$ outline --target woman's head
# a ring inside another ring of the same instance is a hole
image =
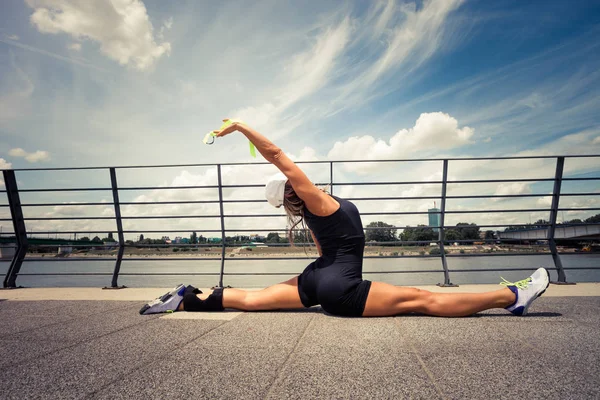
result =
[[[272,178],[266,185],[265,190],[266,198],[271,205],[278,208],[283,206],[286,212],[288,219],[288,224],[289,228],[288,235],[291,244],[293,241],[293,229],[303,221],[304,213],[304,202],[297,194],[289,181],[282,175]]]

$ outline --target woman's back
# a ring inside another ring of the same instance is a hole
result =
[[[314,234],[321,247],[324,258],[334,258],[338,261],[342,261],[347,258],[356,261],[357,256],[362,262],[365,241],[365,237],[359,211],[352,202],[333,196],[332,197],[340,203],[340,208],[332,214],[326,217],[316,216],[305,208],[305,222]]]

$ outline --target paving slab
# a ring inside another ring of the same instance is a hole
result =
[[[430,399],[440,397],[437,389],[394,324],[393,318],[381,318],[365,319],[332,317],[322,314],[316,316],[267,395],[268,399],[303,399],[307,398],[342,399],[391,398],[400,399],[407,398]]]
[[[22,363],[10,369],[11,378],[3,387],[3,398],[85,398],[115,381],[121,381],[123,377],[142,369],[148,364],[159,363],[161,359],[166,358],[183,345],[200,337],[223,322],[205,321],[202,325],[189,321],[165,321],[153,319],[144,324],[129,327],[95,339],[72,346],[26,363]],[[168,368],[180,372],[181,361],[172,360],[167,363]]]
[[[307,312],[293,313],[279,312],[271,313],[247,313],[228,323],[222,325],[196,340],[185,345],[158,363],[152,363],[96,393],[95,398],[106,399],[188,397],[203,399],[249,399],[264,398],[272,384],[276,379],[298,340],[302,337],[315,313]],[[210,321],[198,321],[204,323]]]

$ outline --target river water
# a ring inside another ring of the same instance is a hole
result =
[[[179,283],[190,284],[201,287],[209,287],[218,283],[218,276],[221,265],[220,261],[190,261],[171,259],[156,261],[129,261],[125,259],[122,264],[118,284],[130,287],[171,287]],[[99,287],[110,286],[114,266],[114,262],[100,261],[45,261],[25,261],[21,269],[21,274],[36,273],[103,273],[108,275],[96,276],[33,276],[23,275],[18,277],[16,284],[29,287]],[[501,276],[510,281],[522,279],[529,275],[529,271],[473,272],[457,272],[462,269],[527,268],[533,270],[541,266],[555,268],[550,254],[531,256],[512,256],[448,257],[451,282],[457,284],[482,283],[498,283]],[[364,279],[382,281],[397,285],[432,285],[443,281],[443,273],[439,272],[442,268],[440,258],[377,258],[364,260]],[[224,284],[236,287],[254,288],[268,286],[287,279],[301,272],[311,260],[275,260],[271,261],[240,259],[226,261]],[[560,256],[565,268],[596,268],[592,269],[566,271],[568,282],[600,282],[600,254],[576,254]],[[9,262],[0,262],[0,273],[5,276]],[[153,273],[186,274],[161,276],[149,275]],[[417,270],[433,271],[422,273],[405,273]],[[551,269],[551,279],[555,281],[557,274]],[[260,275],[256,273],[276,273],[279,275]],[[249,273],[249,275],[235,275],[235,273]],[[214,275],[193,275],[209,273]]]

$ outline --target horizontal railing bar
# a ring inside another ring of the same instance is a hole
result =
[[[41,188],[39,189],[19,189],[19,192],[23,193],[26,192],[65,192],[86,191],[110,191],[113,189],[109,188],[55,188],[51,189],[45,188]]]
[[[35,203],[21,204],[22,207],[47,207],[54,206],[52,207],[59,206],[114,206],[114,202],[104,202],[106,203],[98,202],[91,202],[89,203]]]
[[[600,180],[600,177],[579,177],[577,178],[562,178],[562,181],[579,181],[596,180]]]
[[[595,211],[600,210],[600,208],[596,207],[594,208],[559,208],[556,210],[561,211]]]
[[[327,184],[333,186],[357,186],[398,185],[421,185],[442,184],[444,181],[399,181],[395,182],[345,182],[333,183]],[[455,180],[445,182],[449,184],[489,183],[529,182],[535,182],[554,181],[554,178],[519,178],[515,179],[483,180]],[[218,189],[218,185],[203,185],[201,186],[171,186],[167,187],[163,186],[131,187],[119,187],[120,191],[164,190],[208,189]],[[40,188],[38,189],[20,189],[20,192],[63,192],[86,191],[111,191],[111,188]],[[262,188],[265,184],[247,184],[243,185],[222,185],[222,189],[235,188]],[[563,180],[579,181],[590,180],[600,180],[600,177],[596,178],[563,178]],[[510,195],[516,197],[534,197],[538,195]],[[507,195],[484,196],[487,197],[507,197]],[[469,197],[452,197],[455,198],[471,198]],[[431,198],[440,198],[435,196]]]
[[[124,244],[123,247],[128,248],[136,248],[145,247],[149,248],[162,247],[166,248],[189,247],[220,247],[223,245],[221,243],[217,243],[209,244],[207,243],[197,244],[177,243],[169,244]],[[95,244],[73,244],[69,243],[61,244],[30,244],[29,247],[59,247],[63,246],[68,247],[103,247],[102,251],[111,247],[116,248],[119,246],[119,242],[106,242],[109,243],[115,243],[113,244],[103,244],[102,242]],[[227,245],[227,247],[233,247],[248,246],[246,245],[238,244],[237,246],[233,245]],[[71,240],[69,239],[63,239],[66,240]]]
[[[560,157],[571,158],[595,158],[600,157],[600,155],[595,155],[583,154],[581,155],[573,155],[561,156],[557,155],[535,156],[514,156],[492,157],[439,158],[392,159],[376,160],[349,160],[297,161],[296,164],[302,164],[359,163],[378,163],[401,162],[431,162],[448,160],[449,161],[482,161],[505,160],[553,159]],[[214,164],[202,163],[204,164],[168,164],[146,165],[114,166],[115,169],[137,169],[160,168],[197,167],[213,167],[218,164]],[[28,168],[12,169],[15,171],[53,171],[70,170],[74,171],[79,170],[107,170],[112,167],[96,167],[66,167],[44,168]],[[263,165],[270,165],[269,162],[260,162],[221,163],[217,165],[228,166]]]
[[[440,196],[399,196],[397,197],[349,197],[345,200],[354,201],[378,201],[401,200],[433,200],[441,198]],[[488,198],[514,198],[537,197],[542,197],[551,196],[551,194],[523,194],[521,195],[466,195],[446,196],[447,199],[465,199]],[[22,207],[38,207],[61,206],[110,206],[115,205],[111,202],[79,202],[77,203],[31,203],[21,204]],[[194,201],[167,201],[145,202],[120,202],[121,205],[140,205],[195,204],[218,204],[219,200],[196,200]],[[223,203],[267,203],[266,199],[231,199],[229,200],[223,200]],[[571,193],[569,194],[561,194],[561,196],[600,196],[600,193]],[[6,203],[0,207],[10,207]]]
[[[151,186],[143,187],[119,187],[119,191],[126,191],[149,190],[174,190],[197,189],[218,189],[219,185],[199,185],[197,186],[165,186],[155,187]]]
[[[123,257],[123,261],[163,261],[167,260],[176,261],[199,261],[203,260],[210,261],[220,261],[221,257],[196,257],[194,258],[186,257]],[[100,258],[102,257],[67,257],[63,258],[59,257],[55,258],[55,257],[50,258],[44,257],[26,257],[24,262],[51,261],[49,262],[58,261],[68,262],[83,261],[115,261],[116,257],[107,258],[109,257]]]
[[[510,253],[506,252],[474,253],[466,253],[462,254],[450,253],[446,252],[446,257],[486,257],[490,256],[494,257],[501,256],[548,256],[552,254],[548,251],[549,252],[516,252]]]
[[[522,194],[500,195],[495,195],[497,194],[491,195],[447,195],[446,198],[449,199],[465,199],[488,198],[514,198],[537,197],[544,197],[551,196],[552,194],[545,193],[543,194]]]
[[[188,272],[152,273],[120,273],[120,276],[214,276],[220,274],[217,272],[193,272]],[[69,273],[60,272],[54,273],[19,273],[18,276],[109,276],[113,273],[75,272]],[[481,269],[449,269],[449,272],[455,273],[488,272],[528,271],[534,268],[522,267],[518,268],[503,268]],[[290,275],[297,275],[298,272],[225,272],[224,275],[233,276],[267,276]],[[388,274],[423,273],[440,273],[445,272],[442,270],[391,270],[387,271],[363,271],[363,274]],[[570,268],[562,268],[565,270],[591,270],[600,269],[596,267],[574,267]],[[556,267],[548,267],[547,270],[556,270]]]
[[[218,204],[220,202],[217,200],[199,200],[197,201],[167,201],[145,202],[121,202],[118,204],[123,205],[144,205],[175,204],[203,204],[214,203]],[[265,201],[266,203],[266,200],[262,200]]]
[[[89,217],[33,217],[23,218],[24,221],[42,221],[63,220],[113,220],[116,218],[113,216],[100,217],[98,216],[91,216]]]
[[[566,196],[600,196],[600,192],[593,192],[589,193],[583,192],[581,193],[561,193],[560,195],[561,197]],[[550,196],[551,196],[551,194],[547,195]]]
[[[201,219],[220,218],[220,215],[151,215],[147,216],[122,216],[121,219],[126,220],[172,219]],[[494,209],[490,210],[448,210],[444,212],[447,214],[465,214],[488,213],[510,213],[533,212],[550,212],[550,209]],[[106,216],[102,217],[96,216],[84,216],[80,217],[32,217],[24,218],[25,221],[65,220],[114,220],[114,216]],[[387,212],[363,212],[360,214],[366,216],[389,215],[420,215],[439,214],[442,212],[410,211],[396,212],[391,211]],[[222,216],[225,218],[279,218],[287,216],[283,214],[228,214]],[[579,208],[575,209],[565,208],[558,211],[587,211],[600,210],[600,208]],[[12,219],[0,219],[0,221],[12,221]]]

